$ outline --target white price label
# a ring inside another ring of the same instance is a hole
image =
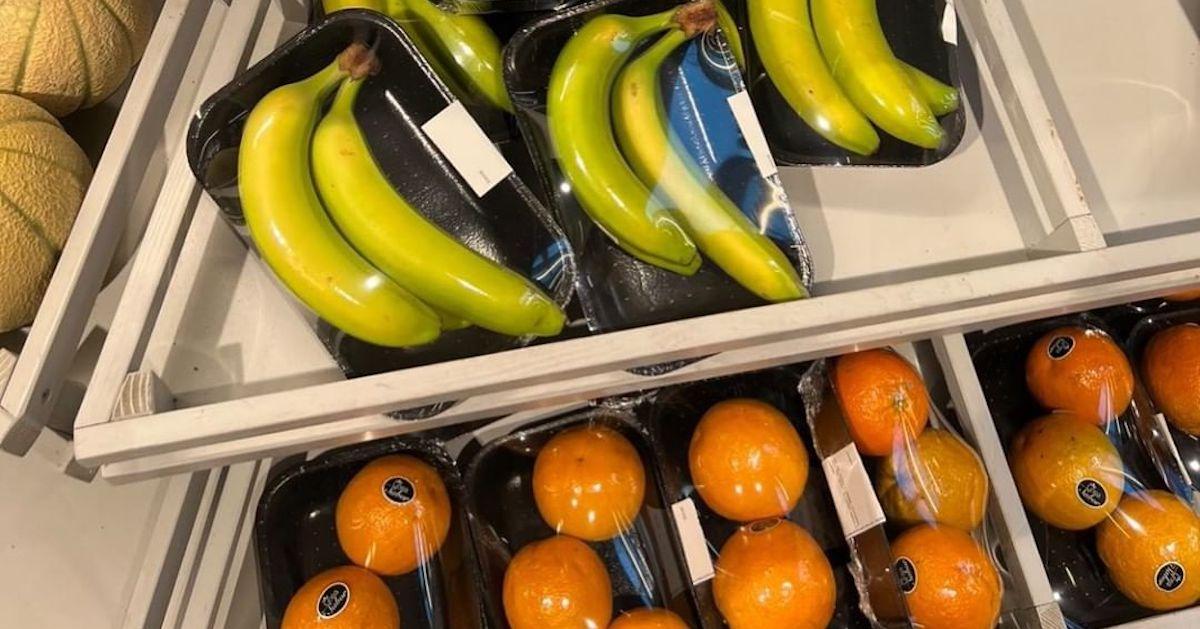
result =
[[[771,177],[777,173],[777,168],[764,133],[753,108],[748,92],[742,90],[727,98],[727,100],[736,122],[749,148],[759,170],[764,178]]]
[[[943,14],[941,24],[942,35],[945,42],[953,45],[957,45],[957,36],[958,32],[956,12],[952,1],[947,1]]]
[[[887,521],[859,454],[853,442],[822,461],[822,464],[845,537],[849,539]]]
[[[672,505],[672,511],[683,549],[687,566],[693,585],[712,579],[714,575],[714,568],[705,537],[699,521],[699,516],[693,501],[688,497]]]
[[[456,101],[440,112],[422,126],[423,131],[478,196],[482,196],[513,172],[512,168],[460,102]]]

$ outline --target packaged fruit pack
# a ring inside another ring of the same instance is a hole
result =
[[[473,534],[482,568],[486,606],[493,625],[515,629],[543,629],[549,627],[618,627],[698,627],[697,607],[682,568],[681,553],[669,528],[669,504],[662,495],[648,435],[628,410],[602,407],[551,419],[502,435],[480,432],[458,457],[467,486]]]
[[[749,86],[776,159],[782,163],[913,166],[930,165],[948,156],[963,138],[967,118],[960,94],[959,55],[971,55],[969,46],[959,46],[960,32],[952,3],[946,0],[916,0],[904,2],[878,2],[874,0],[721,0],[737,28]]]
[[[200,108],[188,132],[188,156],[194,173],[212,199],[314,321],[324,343],[348,375],[360,375],[508,349],[561,332],[574,281],[574,259],[565,235],[442,81],[397,22],[372,10],[340,10],[307,28],[210,97]]]
[[[967,337],[998,436],[1007,449],[1009,465],[1056,598],[1067,621],[1081,627],[1106,627],[1193,605],[1200,596],[1200,519],[1187,503],[1169,490],[1147,447],[1155,427],[1152,408],[1137,376],[1138,372],[1105,320],[1090,313],[1023,324]]]
[[[769,155],[731,49],[721,33],[716,6],[711,0],[683,3],[672,0],[599,0],[547,15],[522,28],[505,47],[505,81],[541,181],[578,256],[580,270],[579,295],[590,329],[607,331],[806,297],[812,273],[809,252]]]
[[[998,558],[1001,542],[988,516],[991,481],[976,448],[964,438],[945,402],[936,403],[919,370],[904,356],[888,348],[856,352],[827,360],[824,386],[804,386],[817,452],[831,482],[844,532],[861,557],[885,556],[889,570],[867,563],[863,580],[895,585],[901,594],[907,621],[918,627],[957,629],[1036,626],[1037,610],[1017,595],[1010,576]]]
[[[467,524],[464,485],[449,455],[432,441],[400,438],[337,449],[282,471],[268,483],[260,502],[254,531],[263,610],[268,627],[284,629],[396,629],[400,627],[485,627],[476,559]]]
[[[814,459],[804,403],[799,388],[808,364],[668,387],[649,395],[639,408],[653,436],[660,463],[664,497],[671,503],[676,531],[688,552],[687,563],[705,627],[751,628],[756,627],[855,627],[884,626],[908,627],[894,585],[874,595],[891,596],[890,614],[873,614],[871,605],[859,605],[861,594],[854,575],[863,573],[843,534],[823,471]]]

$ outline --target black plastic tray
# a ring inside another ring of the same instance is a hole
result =
[[[620,250],[587,216],[569,191],[550,143],[545,112],[549,79],[559,53],[573,34],[595,14],[610,13],[634,16],[653,14],[684,3],[675,0],[596,0],[541,17],[519,30],[504,49],[504,79],[517,112],[518,123],[539,174],[542,186],[577,255],[580,300],[586,300],[590,326],[598,332],[635,327],[762,305],[766,303],[735,282],[707,259],[695,275],[684,277],[640,261]],[[798,259],[794,251],[781,247],[799,269],[807,269],[811,261]]]
[[[698,613],[683,567],[682,553],[670,524],[670,504],[661,493],[658,466],[648,435],[630,412],[598,408],[547,421],[468,448],[460,456],[470,502],[471,522],[484,583],[484,600],[492,626],[507,627],[502,601],[502,583],[509,559],[526,544],[553,536],[554,531],[542,520],[530,489],[534,462],[541,447],[560,430],[581,424],[598,423],[619,431],[636,447],[646,469],[646,493],[642,509],[632,529],[610,541],[589,543],[608,568],[614,595],[613,615],[643,606],[667,607],[694,627]]]
[[[1110,334],[1119,346],[1122,342],[1105,320],[1087,313],[1020,324],[988,332],[968,334],[967,343],[1001,442],[1007,451],[1012,439],[1025,424],[1048,413],[1029,393],[1025,379],[1025,361],[1030,348],[1046,332],[1061,326],[1077,326],[1095,328]],[[1048,525],[1027,510],[1029,524],[1064,616],[1081,627],[1104,627],[1152,616],[1157,612],[1140,607],[1127,599],[1110,582],[1095,547],[1095,529],[1076,532],[1062,530]],[[1127,474],[1149,488],[1164,488],[1161,478],[1143,449],[1136,434],[1135,412],[1127,409],[1108,430],[1125,465]]]
[[[866,628],[872,625],[859,608],[858,594],[849,566],[852,560],[818,457],[812,449],[813,440],[808,427],[804,402],[796,387],[807,368],[806,364],[692,383],[661,389],[643,410],[658,456],[663,494],[670,503],[693,498],[710,551],[714,556],[740,525],[714,513],[697,494],[689,478],[688,451],[692,434],[701,417],[713,405],[724,400],[740,397],[762,400],[774,406],[787,416],[800,434],[809,453],[809,475],[801,501],[786,517],[806,528],[825,552],[833,568],[838,591],[834,617],[829,626],[840,628]],[[703,627],[722,628],[724,623],[714,603],[711,579],[695,587],[703,617]]]
[[[518,176],[509,176],[479,199],[422,132],[419,127],[453,102],[453,97],[400,28],[389,17],[367,10],[344,10],[304,30],[210,97],[201,107],[188,130],[188,157],[194,174],[243,237],[248,241],[237,191],[237,153],[245,118],[258,100],[275,87],[305,78],[322,68],[354,40],[372,43],[384,69],[366,83],[355,110],[375,157],[398,190],[436,224],[481,254],[537,279],[560,306],[569,302],[574,282],[574,262],[566,236]],[[370,374],[512,349],[529,341],[473,328],[444,333],[438,341],[427,346],[405,350],[385,349],[349,337],[322,323],[319,337],[348,376]]]
[[[903,142],[878,129],[880,144],[878,151],[870,156],[855,155],[823,139],[804,122],[784,99],[764,71],[755,49],[746,16],[746,0],[724,0],[738,23],[748,67],[746,75],[749,90],[775,159],[781,163],[791,165],[922,166],[938,162],[950,155],[962,140],[966,125],[967,94],[962,93],[964,82],[960,76],[960,64],[973,68],[971,50],[959,25],[956,46],[944,41],[941,26],[947,0],[915,0],[903,2],[877,2],[881,24],[895,56],[960,91],[960,107],[939,119],[947,134],[946,141],[937,149],[926,149]]]
[[[435,558],[416,571],[396,577],[382,577],[395,596],[400,610],[402,627],[486,627],[477,593],[480,588],[474,548],[469,536],[464,485],[451,457],[430,441],[407,438],[396,438],[333,450],[281,473],[270,481],[259,502],[254,533],[262,608],[269,627],[279,627],[289,599],[307,580],[328,569],[351,563],[339,546],[335,528],[335,510],[340,493],[353,476],[371,460],[390,454],[406,454],[418,457],[439,471],[450,495],[453,511],[449,535]]]

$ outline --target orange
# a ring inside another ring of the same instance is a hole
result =
[[[1010,466],[1023,503],[1031,511],[1048,524],[1066,530],[1084,530],[1102,522],[1117,507],[1124,489],[1124,467],[1118,452],[1102,431],[1094,424],[1083,421],[1068,413],[1054,413],[1027,424],[1014,438],[1009,453]]]
[[[632,526],[642,506],[645,489],[645,469],[635,447],[617,431],[600,425],[584,425],[562,431],[545,444],[536,458],[532,480],[534,497],[540,514],[547,524],[556,531],[590,541],[601,541],[610,539]]]
[[[513,629],[601,629],[609,623],[612,615],[612,596],[611,583],[605,567],[598,555],[585,543],[570,537],[560,535],[526,545],[511,560],[506,570],[503,583],[503,602],[506,618]]]
[[[643,608],[623,613],[610,624],[608,629],[689,629],[687,624],[677,615],[669,610],[656,608]]]
[[[1190,290],[1187,290],[1165,296],[1164,299],[1171,302],[1182,302],[1200,300],[1200,289],[1194,289]]]
[[[1157,610],[1170,610],[1189,606],[1200,599],[1200,520],[1190,508],[1173,494],[1159,490],[1151,490],[1144,493],[1126,495],[1111,518],[1097,529],[1097,549],[1112,581],[1122,593],[1141,606]]]
[[[889,455],[878,468],[876,490],[888,519],[903,525],[934,522],[970,531],[983,521],[989,493],[988,477],[979,458],[974,450],[950,431],[938,429],[926,429],[915,441],[912,446]]]
[[[1026,379],[1028,387],[1035,399],[1047,409],[1071,411],[1081,418],[1103,426],[1111,419],[1121,415],[1130,404],[1133,391],[1133,373],[1125,354],[1108,335],[1098,330],[1075,327],[1062,327],[1048,332],[1037,341],[1029,352],[1026,362]]]
[[[805,529],[787,520],[773,519],[742,526],[724,544],[716,561],[713,593],[718,609],[732,629],[746,629],[784,627],[791,629],[825,628],[832,618],[837,591],[832,570],[824,552]]]
[[[372,461],[353,477],[340,496],[336,508],[336,530],[342,549],[353,562],[383,575],[398,575],[412,571],[437,553],[450,531],[451,503],[445,486],[434,468],[413,456],[403,455],[390,455]]]
[[[997,623],[1002,597],[1002,586],[998,572],[984,549],[966,533],[956,528],[920,525],[905,532],[892,543],[893,565],[898,585],[904,594],[913,625],[926,629],[989,629]]]
[[[378,576],[364,569],[356,566],[342,566],[322,572],[308,581],[294,594],[285,611],[280,629],[398,629],[400,625],[398,608],[393,594]]]
[[[1155,334],[1147,345],[1142,360],[1142,371],[1148,389],[1157,407],[1171,424],[1180,430],[1194,436],[1200,436],[1200,325],[1189,323],[1166,329]]]
[[[838,358],[834,367],[832,379],[838,401],[854,441],[861,453],[872,456],[884,456],[921,433],[927,423],[929,410],[928,394],[922,378],[905,359],[889,349],[876,349],[844,355]]]
[[[692,435],[688,456],[691,479],[700,496],[713,511],[725,518],[743,522],[786,515],[799,501],[807,481],[809,461],[803,442],[792,423],[773,406],[757,400],[731,399],[716,404],[705,413]]]

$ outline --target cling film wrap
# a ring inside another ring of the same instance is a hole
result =
[[[199,109],[188,132],[188,155],[192,171],[223,214],[273,272],[344,373],[351,377],[506,350],[562,333],[574,284],[575,260],[562,229],[514,171],[514,167],[448,87],[398,23],[378,12],[356,9],[335,12],[301,32],[211,96]],[[429,416],[444,405],[410,411],[401,417]],[[286,98],[304,104],[302,109],[285,105]]]
[[[662,493],[658,468],[647,432],[628,409],[618,407],[596,408],[542,421],[499,436],[480,432],[458,457],[468,488],[473,533],[479,554],[487,610],[494,626],[529,629],[557,626],[608,628],[610,622],[631,614],[673,619],[690,627],[700,626],[698,609],[682,568],[682,552],[669,532],[669,505]]]
[[[254,532],[260,590],[266,627],[287,629],[322,626],[397,628],[402,627],[485,627],[476,559],[467,524],[465,487],[453,461],[439,444],[430,440],[402,437],[332,450],[306,462],[278,465],[259,502]]]
[[[910,360],[890,348],[861,351],[826,360],[822,368],[825,378],[802,386],[818,451],[830,476],[843,530],[859,557],[859,585],[865,609],[882,623],[932,627],[1038,627],[1039,608],[1014,586],[1015,580],[1001,560],[1002,540],[989,512],[991,481],[975,445],[965,439],[947,405],[945,391],[929,389],[940,380],[927,381]]]
[[[580,266],[578,293],[589,327],[594,331],[620,329],[806,297],[812,280],[811,258],[770,157],[728,42],[722,36],[711,2],[599,0],[544,16],[521,29],[505,48],[505,77],[520,126],[545,190],[577,254]]]
[[[1078,626],[1106,626],[1138,620],[1194,605],[1200,597],[1200,518],[1190,502],[1195,495],[1143,385],[1161,372],[1130,360],[1125,347],[1139,347],[1129,339],[1148,337],[1155,321],[1139,321],[1128,340],[1115,335],[1128,328],[1117,313],[1102,311],[1040,321],[969,336],[968,343],[1018,491],[1064,619]],[[1172,352],[1187,345],[1175,339],[1170,346]]]
[[[925,166],[947,158],[962,140],[968,120],[963,87],[972,83],[959,75],[974,68],[971,47],[961,40],[952,3],[947,0],[918,0],[907,2],[877,2],[873,0],[722,0],[730,22],[736,24],[750,92],[770,139],[772,152],[780,163],[795,165]]]

